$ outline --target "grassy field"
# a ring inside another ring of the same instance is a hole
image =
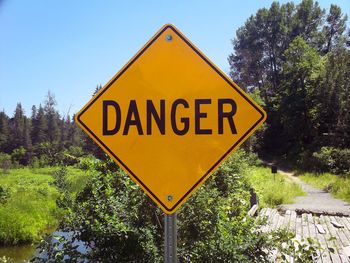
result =
[[[299,176],[299,178],[308,183],[314,186],[327,191],[331,193],[334,196],[340,199],[346,200],[346,201],[350,202],[350,176],[342,176],[344,177],[337,176],[333,174],[327,173],[318,174],[312,173],[304,173]]]
[[[51,230],[56,227],[63,213],[56,207],[56,200],[59,195],[58,189],[51,183],[55,180],[52,175],[53,171],[59,169],[51,167],[47,168],[32,169],[28,168],[12,169],[5,173],[0,171],[0,185],[2,190],[2,194],[0,193],[0,208],[0,244],[11,245],[31,242],[39,239],[43,233]],[[68,167],[68,180],[71,184],[70,191],[73,193],[83,187],[86,180],[86,176],[84,171],[70,167]]]
[[[260,167],[252,167],[249,174],[248,179],[254,188],[259,198],[260,204],[263,207],[274,207],[281,204],[286,204],[293,203],[294,197],[303,195],[305,194],[302,190],[300,186],[288,180],[282,175],[278,173],[274,176],[271,172],[270,168]]]

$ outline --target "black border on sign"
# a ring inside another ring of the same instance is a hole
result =
[[[107,151],[135,178],[139,184],[143,186],[167,211],[172,212],[175,207],[179,204],[189,195],[192,190],[199,185],[227,155],[264,119],[265,113],[254,104],[242,91],[232,84],[230,80],[221,72],[205,57],[185,38],[171,25],[167,25],[136,55],[118,75],[117,74],[111,82],[86,106],[83,111],[78,114],[77,119],[85,128],[100,144],[104,146]],[[130,67],[159,37],[164,31],[169,28],[172,29],[176,34],[178,36],[217,73],[235,90],[250,104],[261,114],[261,118],[232,146],[230,148],[218,161],[213,164],[211,168],[207,171],[189,191],[176,203],[169,209],[131,170],[128,166],[113,153],[88,127],[82,122],[81,117],[84,113],[105,91]]]

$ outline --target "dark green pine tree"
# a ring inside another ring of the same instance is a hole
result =
[[[70,120],[72,119],[70,117],[69,114],[66,119],[67,135],[67,140],[69,145],[78,146],[82,147],[82,134],[81,129],[77,126],[75,122]]]
[[[59,132],[59,121],[60,117],[58,113],[55,108],[56,104],[57,104],[54,95],[49,91],[47,95],[44,108],[45,114],[47,121],[47,128],[46,132],[48,140],[50,143],[57,142],[60,140]]]
[[[9,148],[8,150],[9,145],[10,133],[9,122],[9,118],[3,110],[1,113],[0,111],[0,151],[3,152],[9,153]]]
[[[17,105],[15,111],[14,116],[11,120],[10,125],[11,132],[10,143],[10,147],[11,151],[18,148],[22,146],[24,147],[24,142],[25,134],[24,129],[25,131],[25,120],[24,111],[22,107],[21,103],[17,103]]]
[[[25,165],[29,164],[30,161],[33,155],[33,150],[31,138],[31,121],[29,118],[25,117],[24,122],[23,146],[26,150],[26,154],[23,160],[22,160]]]
[[[60,133],[59,131],[60,137],[59,146],[60,150],[64,150],[64,149],[69,147],[70,145],[68,141],[69,140],[68,135],[69,124],[70,120],[68,115],[66,118],[59,119],[59,127]],[[68,123],[67,121],[68,118]]]
[[[335,45],[337,45],[340,41],[344,40],[345,43],[345,38],[343,39],[342,40],[344,31],[345,33],[346,27],[347,15],[342,14],[341,8],[339,6],[331,4],[330,10],[328,15],[327,16],[326,20],[326,24],[323,28],[323,32],[326,39],[326,41],[324,49],[325,53],[327,53],[331,51]]]
[[[39,144],[47,141],[47,135],[46,133],[48,125],[47,124],[47,120],[45,115],[44,108],[43,108],[40,103],[38,110],[37,111],[34,105],[35,111],[32,110],[32,130],[31,134],[32,142],[35,146]]]
[[[262,148],[270,154],[283,155],[291,154],[291,146],[295,154],[308,150],[318,150],[320,146],[332,144],[345,145],[348,137],[348,98],[347,94],[348,86],[344,84],[350,68],[345,61],[346,57],[344,50],[340,56],[336,55],[346,44],[350,46],[350,30],[345,37],[347,15],[343,15],[339,7],[332,4],[328,15],[314,0],[302,0],[300,4],[296,5],[291,2],[281,5],[277,2],[272,3],[270,8],[259,9],[256,14],[251,16],[242,27],[238,29],[233,43],[234,53],[229,56],[229,61],[231,69],[230,76],[250,92],[258,90],[264,102],[268,117],[265,131],[263,135]],[[338,138],[328,137],[327,143],[321,134],[334,134]]]

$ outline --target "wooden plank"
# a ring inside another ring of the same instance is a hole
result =
[[[346,219],[349,224],[350,224],[350,217],[344,217],[345,221]]]
[[[306,214],[306,218],[308,229],[309,237],[313,239],[316,242],[320,243],[320,242],[317,235],[317,230],[315,225],[313,221],[313,218],[311,214]],[[323,263],[321,252],[319,249],[317,252],[317,258],[316,262],[319,263]]]
[[[299,216],[297,216],[296,221],[296,228],[295,232],[296,236],[296,239],[301,240],[302,236],[302,218]]]
[[[267,230],[268,218],[271,211],[271,209],[269,208],[264,208],[261,210],[261,214],[259,215],[259,219],[262,220],[266,220],[264,225],[261,226],[261,230],[262,232],[266,232]]]
[[[276,209],[272,209],[270,214],[269,216],[267,228],[267,231],[271,231],[272,230],[272,226],[274,221],[273,221],[275,217],[276,213],[277,215],[277,211]]]
[[[281,217],[278,212],[277,210],[272,219],[272,221],[270,230],[274,230],[277,229],[278,222],[280,221]]]
[[[340,244],[339,253],[338,251],[341,261],[344,263],[348,263],[349,261],[345,254],[344,255],[344,250],[343,248],[348,246],[349,244],[349,242],[343,231],[345,226],[339,223],[334,216],[329,216],[329,223],[333,226],[335,231],[337,235],[337,239],[339,246]]]
[[[322,225],[321,224],[317,224],[315,225],[317,230],[319,234],[325,234],[326,232]]]
[[[325,236],[327,244],[327,247],[331,247],[335,249],[335,252],[333,253],[329,251],[331,258],[333,263],[342,263],[339,254],[338,254],[336,242],[333,240],[332,242],[330,239],[332,235],[332,233],[326,221],[325,216],[321,215],[319,219],[320,219],[320,222],[324,228],[325,228],[326,232]]]
[[[343,248],[343,251],[345,255],[349,258],[350,258],[350,246],[346,246],[348,247]]]
[[[289,230],[295,234],[296,232],[296,218],[297,216],[295,211],[292,211],[291,214],[290,223]]]
[[[254,216],[259,207],[256,203],[254,206],[253,204],[253,207],[248,211],[247,215],[251,217]]]
[[[331,256],[327,246],[326,236],[323,234],[319,233],[316,228],[316,225],[320,225],[323,226],[320,223],[319,218],[314,216],[312,219],[315,226],[317,239],[320,242],[322,250],[320,254],[321,254],[321,256],[323,263],[327,263],[332,262]]]
[[[346,219],[344,218],[346,217],[339,217],[337,216],[335,217],[339,223],[339,221],[341,222],[345,225],[344,226],[343,232],[344,234],[347,238],[350,243],[350,223],[348,223]]]
[[[343,254],[340,254],[340,258],[342,263],[349,263],[349,261],[347,257]]]
[[[291,211],[289,210],[287,210],[285,214],[284,226],[286,230],[289,230],[291,215]]]
[[[332,236],[336,238],[335,241],[338,250],[342,247],[342,243],[338,235],[337,228],[334,227],[330,222],[331,220],[329,216],[324,216],[325,223],[326,223],[328,228],[331,235]]]
[[[334,216],[330,216],[331,221],[329,222],[336,228],[344,228],[344,226],[345,225],[341,224],[335,220]]]
[[[284,216],[282,215],[280,215],[278,222],[276,226],[276,229],[280,229],[285,228],[285,222],[286,218],[284,214]]]
[[[267,210],[266,208],[262,208],[259,212],[257,219],[258,218],[259,219],[265,216],[265,214]]]
[[[307,215],[306,213],[305,213],[301,215],[302,232],[302,237],[305,238],[306,238],[310,236],[308,224]]]
[[[350,245],[348,238],[345,236],[344,231],[345,226],[339,221],[338,223],[337,219],[333,216],[330,216],[330,221],[333,226],[334,226],[338,236],[342,245],[342,247],[346,247],[346,246]],[[338,227],[341,226],[343,227]]]

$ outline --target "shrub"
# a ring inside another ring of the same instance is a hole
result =
[[[84,154],[83,150],[81,147],[77,146],[70,146],[68,149],[63,152],[62,163],[65,165],[74,165],[78,163],[79,163],[79,157],[83,156]]]
[[[4,186],[0,186],[0,205],[3,204],[4,204],[8,201],[7,200],[10,196],[10,190],[9,188]]]
[[[5,153],[0,152],[0,169],[3,169],[4,172],[6,172],[11,168],[12,168],[11,156]]]
[[[95,168],[99,161],[98,159],[91,155],[87,155],[89,156],[81,157],[80,156],[79,161],[77,165],[78,168],[87,171]]]
[[[11,159],[14,164],[16,162],[20,164],[25,164],[26,158],[26,150],[25,148],[21,146],[20,148],[14,149],[12,153],[11,154]]]
[[[314,169],[319,172],[329,172],[337,174],[343,174],[350,173],[350,149],[342,149],[330,147],[322,147],[318,152],[314,152],[312,156],[313,156]]]
[[[29,165],[31,168],[39,168],[40,166],[40,162],[38,158],[39,157],[33,156],[35,157],[31,158]]]
[[[71,211],[62,225],[62,229],[73,232],[72,240],[60,240],[64,244],[56,248],[49,242],[42,242],[41,250],[47,252],[48,259],[36,259],[36,262],[55,262],[55,259],[70,255],[72,262],[79,257],[82,262],[85,258],[92,262],[163,262],[163,213],[156,206],[114,162],[109,160],[99,162],[94,165],[94,171],[84,190],[78,194],[76,199],[66,211]],[[230,157],[180,209],[178,214],[179,240],[178,246],[179,262],[268,262],[268,251],[273,247],[267,234],[257,233],[254,220],[244,217],[249,208],[249,185],[244,176],[249,166],[250,157],[243,151],[238,151]],[[82,240],[87,247],[87,251],[84,255],[75,249],[73,240]]]

